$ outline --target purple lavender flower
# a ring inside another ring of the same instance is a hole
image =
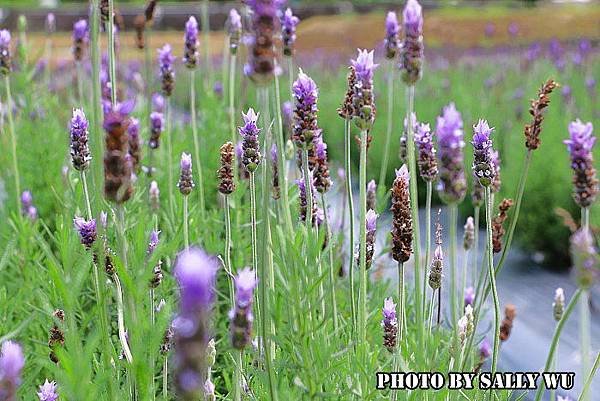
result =
[[[83,19],[79,19],[73,26],[72,38],[73,42],[73,56],[76,61],[81,61],[86,46],[89,41],[89,36],[88,25],[87,20]]]
[[[185,44],[183,62],[187,68],[192,69],[196,67],[198,63],[198,58],[199,56],[197,48],[198,48],[198,24],[196,19],[191,15],[185,25],[185,33],[184,38]]]
[[[495,26],[493,23],[489,22],[485,24],[485,36],[489,38],[493,37],[495,32]]]
[[[132,166],[134,172],[138,172],[140,167],[141,156],[140,135],[139,136],[140,128],[140,124],[138,118],[131,118],[129,125],[127,129],[128,137],[128,153]]]
[[[291,138],[298,148],[303,149],[313,149],[313,139],[321,133],[317,123],[317,110],[318,89],[316,83],[300,69],[298,77],[293,84],[292,88],[295,105],[295,109],[293,117],[292,132]]]
[[[495,163],[493,162],[491,134],[494,128],[490,128],[486,120],[480,119],[477,124],[472,127],[474,131],[472,144],[474,149],[473,173],[475,178],[479,180],[480,184],[486,187],[490,186],[495,177]]]
[[[384,44],[386,52],[386,58],[390,59],[394,59],[396,55],[399,48],[399,33],[400,29],[397,18],[396,13],[392,11],[389,11],[386,16],[385,25],[386,35],[384,40]]]
[[[216,274],[218,267],[218,260],[198,248],[191,248],[181,252],[177,257],[174,274],[179,286],[180,294],[179,313],[173,322],[177,354],[175,358],[175,381],[178,394],[182,399],[187,400],[200,399],[202,390],[202,376],[207,366],[206,357],[206,349],[209,337],[208,335],[210,316],[214,300],[214,289]]]
[[[18,387],[21,383],[21,372],[24,366],[25,361],[21,347],[18,343],[9,340],[2,343],[2,346],[0,352],[0,399],[4,401],[16,401],[16,392]]]
[[[75,229],[77,230],[80,237],[81,243],[89,250],[97,238],[97,233],[96,220],[92,219],[88,221],[83,218],[79,217],[75,217],[73,221]]]
[[[190,154],[183,152],[181,156],[180,165],[180,177],[177,185],[181,193],[185,196],[189,195],[195,186],[193,179],[192,172],[192,159]]]
[[[282,105],[282,111],[283,123],[285,132],[289,132],[292,126],[293,116],[294,107],[291,101],[285,101]]]
[[[226,24],[229,36],[229,45],[231,54],[236,54],[238,49],[241,36],[242,32],[242,21],[240,15],[236,9],[230,9],[229,16]]]
[[[294,46],[296,38],[296,27],[299,22],[299,18],[293,14],[291,9],[287,8],[285,11],[281,20],[282,30],[283,54],[286,56],[292,56],[294,53]]]
[[[151,133],[149,143],[149,147],[152,149],[157,149],[160,145],[160,136],[163,131],[164,123],[164,115],[160,112],[155,111],[150,114],[150,129]]]
[[[152,96],[152,106],[154,111],[159,113],[163,113],[164,111],[165,104],[165,100],[163,96],[159,93],[154,93]]]
[[[205,399],[207,401],[216,401],[215,389],[215,385],[214,385],[209,376],[206,380],[203,387]]]
[[[28,189],[22,192],[21,199],[21,206],[22,214],[28,218],[33,221],[37,219],[37,208],[33,204],[33,198],[31,193]]]
[[[356,75],[356,81],[352,89],[352,98],[353,118],[358,128],[367,131],[371,129],[375,118],[376,109],[375,109],[373,85],[373,76],[374,70],[379,66],[373,62],[374,54],[374,50],[369,51],[358,49],[358,55],[356,59],[350,60]]]
[[[176,58],[172,54],[172,49],[169,44],[165,44],[162,48],[158,50],[158,60],[160,71],[160,75],[163,95],[168,97],[172,94],[174,87],[175,71],[174,73],[173,64]]]
[[[436,156],[436,150],[433,141],[433,136],[429,124],[417,123],[415,133],[415,142],[417,146],[418,154],[418,160],[419,172],[422,179],[430,182],[436,179],[438,171]]]
[[[590,76],[586,78],[585,83],[586,88],[588,92],[591,96],[595,96],[596,81],[594,77]]]
[[[373,260],[375,246],[376,234],[376,224],[378,216],[375,210],[369,209],[366,215],[366,222],[365,220],[366,228],[366,249],[365,254],[366,268],[368,269],[371,267]]]
[[[56,29],[56,24],[55,15],[52,13],[48,13],[46,17],[45,24],[45,28],[47,33],[50,34],[54,33]]]
[[[151,208],[153,212],[157,212],[160,208],[160,191],[158,185],[156,181],[152,181],[150,184],[149,191],[149,199]]]
[[[439,153],[439,167],[440,179],[437,189],[442,200],[448,204],[459,203],[463,200],[466,193],[467,187],[463,163],[464,163],[463,149],[465,145],[463,138],[463,122],[460,114],[456,109],[454,103],[450,103],[448,106],[444,107],[442,115],[437,117],[436,135],[438,139]]]
[[[324,141],[322,135],[314,136],[313,142],[314,144],[314,166],[312,167],[314,176],[315,189],[320,193],[326,193],[332,184],[330,177],[327,149],[327,145]]]
[[[466,251],[470,250],[473,247],[474,243],[474,239],[475,229],[473,217],[469,216],[466,221],[464,228],[463,242],[463,246]]]
[[[510,36],[515,37],[519,34],[519,27],[517,23],[515,22],[511,22],[508,27],[508,32]]]
[[[249,108],[246,114],[242,113],[244,124],[243,126],[238,128],[239,133],[242,137],[242,150],[243,152],[241,160],[245,168],[248,172],[253,173],[257,169],[262,157],[260,151],[260,147],[258,137],[260,130],[257,126],[258,114],[251,108]]]
[[[599,271],[599,261],[597,249],[594,245],[594,239],[592,234],[589,229],[582,228],[575,232],[570,239],[570,247],[571,259],[576,272],[577,282],[580,287],[586,289],[590,288],[595,282],[598,277]]]
[[[484,360],[490,357],[492,353],[492,349],[488,339],[487,338],[487,337],[482,340],[482,341],[479,347],[479,352],[480,358]]]
[[[422,77],[422,67],[424,55],[422,32],[423,28],[422,6],[415,0],[408,0],[403,11],[403,20],[405,37],[402,45],[401,60],[400,67],[402,71],[402,79],[409,85],[413,85]]]
[[[396,305],[391,297],[384,299],[384,305],[382,311],[383,318],[381,322],[382,327],[384,332],[383,337],[383,344],[387,349],[391,353],[395,352],[397,341],[398,325],[398,321],[396,315]]]
[[[150,237],[147,250],[147,254],[150,255],[154,252],[159,243],[159,235],[161,231],[157,230],[153,230],[150,235]]]
[[[377,199],[376,193],[377,189],[377,185],[375,181],[376,180],[372,180],[367,183],[367,186],[366,191],[367,189],[366,198],[366,206],[367,210],[371,209],[375,210],[376,209]]]
[[[438,239],[438,244],[435,249],[433,258],[431,262],[430,267],[428,279],[428,284],[434,291],[440,289],[442,281],[443,261],[443,251]],[[441,227],[438,223],[437,231],[441,231]],[[440,234],[436,234],[436,236]]]
[[[108,217],[107,212],[103,211],[101,211],[100,214],[100,222],[103,229],[106,229],[107,227],[108,221]]]
[[[585,208],[593,204],[598,192],[598,181],[596,177],[596,171],[593,162],[593,157],[592,150],[596,139],[593,133],[593,126],[591,122],[582,123],[579,119],[570,123],[568,127],[570,138],[564,141],[570,154],[571,163],[571,167],[574,173],[573,180],[574,189],[573,196],[574,200],[580,207]]]
[[[254,271],[247,267],[238,273],[235,279],[235,301],[234,308],[229,312],[231,340],[233,347],[240,350],[244,349],[251,341],[252,326],[254,318],[252,312],[253,293],[257,283],[256,275]]]
[[[275,72],[275,58],[274,33],[279,30],[278,23],[277,12],[280,5],[280,0],[248,0],[246,3],[252,11],[252,36],[250,40],[249,62],[244,66],[244,71],[251,79],[260,84],[264,84],[268,82],[272,79]]]
[[[299,204],[300,208],[299,217],[301,222],[306,223],[307,219],[308,211],[308,198],[304,179],[297,179],[295,182],[298,188],[299,192]],[[315,198],[317,191],[314,185],[314,183],[312,171],[309,171],[309,180],[311,184],[312,204],[312,215],[311,222],[313,226],[320,224],[319,217],[319,209]]]
[[[0,30],[0,73],[4,75],[8,75],[11,70],[11,52],[10,48],[11,42],[11,35],[9,31],[5,29]]]
[[[37,394],[39,401],[57,401],[59,396],[58,395],[55,381],[49,382],[46,378],[44,384],[40,385],[39,390]]]
[[[475,292],[474,288],[471,286],[465,289],[464,296],[464,306],[470,305],[472,306],[474,302],[475,298]]]
[[[89,124],[82,109],[73,109],[72,118],[70,124],[70,151],[73,167],[79,171],[85,171],[89,166],[91,160],[91,156],[88,141],[89,132],[88,131]]]
[[[223,89],[224,91],[223,85],[221,81],[215,81],[214,85],[213,86],[213,92],[216,97],[220,99],[222,99],[223,95]]]

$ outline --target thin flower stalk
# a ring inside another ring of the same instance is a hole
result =
[[[556,326],[550,346],[543,371],[547,372],[551,370],[553,361],[555,357],[558,342],[565,324],[576,306],[579,302],[581,296],[584,291],[582,288],[578,288],[565,309],[562,317]],[[544,381],[541,380],[535,396],[535,401],[541,401],[544,391]]]
[[[380,173],[378,181],[382,188],[385,188],[389,157],[392,132],[393,130],[393,116],[395,92],[395,74],[396,70],[393,58],[389,63],[389,70],[387,73],[387,90],[388,94],[387,103],[387,124],[384,149]]]
[[[355,231],[354,199],[352,190],[351,155],[351,125],[350,120],[348,117],[344,123],[345,130],[344,133],[344,158],[346,177],[345,183],[346,185],[346,197],[348,205],[349,215],[349,241],[351,250],[349,254],[352,255],[352,249],[354,245]],[[351,311],[353,326],[353,334],[356,334],[357,325],[356,316],[356,301],[355,288],[354,265],[354,258],[350,256],[348,263],[350,290]]]
[[[13,109],[13,101],[11,91],[10,79],[9,74],[5,74],[5,85],[7,108],[8,112],[6,113],[8,122],[9,129],[9,133],[11,140],[12,159],[13,165],[13,172],[14,176],[17,201],[16,205],[18,206],[20,201],[19,197],[21,193],[20,180],[17,155],[17,139],[16,137],[12,111]]]
[[[589,394],[591,387],[592,382],[595,376],[597,370],[600,366],[600,351],[596,357],[595,361],[586,379],[582,390],[581,391],[578,401],[583,401],[589,398]]]
[[[114,4],[114,0],[108,0],[108,47],[109,69],[110,78],[111,86],[111,102],[113,107],[115,107],[117,102],[117,95],[116,66],[115,43]]]
[[[500,315],[499,300],[496,285],[496,273],[494,268],[493,257],[492,232],[492,210],[491,189],[488,187],[485,188],[486,216],[487,255],[487,261],[489,270],[488,274],[489,274],[490,285],[492,293],[494,306],[494,334],[491,370],[492,375],[495,373],[497,365],[500,342]]]
[[[324,218],[326,241],[328,248],[329,278],[330,289],[329,290],[331,298],[331,317],[333,321],[334,332],[338,332],[338,324],[337,299],[336,295],[334,257],[335,244],[334,244],[332,231],[328,216],[328,209],[326,201],[325,194],[321,192],[321,199]]]
[[[205,221],[206,213],[205,207],[204,182],[202,171],[202,166],[200,154],[200,141],[197,128],[196,105],[195,82],[196,69],[190,69],[190,107],[192,132],[194,143],[194,147],[198,177],[199,206],[201,213],[201,218]]]

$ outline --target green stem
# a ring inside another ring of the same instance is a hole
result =
[[[413,234],[414,267],[415,297],[415,305],[422,305],[421,296],[422,284],[421,282],[420,239],[418,205],[417,172],[415,153],[414,128],[412,124],[408,124],[407,135],[407,139],[408,167],[410,175],[410,201],[412,214]],[[411,121],[411,116],[414,110],[415,87],[412,85],[407,88],[407,121]],[[425,324],[422,318],[422,308],[416,307],[416,317],[418,332],[418,342],[422,345],[423,337],[423,333]]]
[[[86,175],[84,171],[81,171],[81,177],[84,191],[84,195],[86,204],[87,215],[89,221],[92,217],[92,214],[89,195],[87,182]]]
[[[162,384],[163,388],[162,389],[163,401],[168,401],[168,355],[165,355],[163,362],[162,377]]]
[[[275,350],[275,345],[272,340],[271,336],[275,334],[274,322],[270,313],[270,290],[274,290],[274,277],[273,260],[270,225],[270,196],[269,183],[271,175],[271,163],[264,161],[262,165],[262,235],[262,254],[260,266],[259,277],[262,281],[259,280],[260,302],[262,308],[261,323],[262,327],[265,359],[265,367],[267,371],[270,400],[277,401],[278,399],[275,383],[274,371],[272,366]],[[270,151],[272,139],[272,135],[270,127],[269,98],[269,92],[267,86],[259,89],[261,93],[260,99],[262,100],[261,108],[265,130],[265,152]]]
[[[405,298],[405,284],[404,263],[398,261],[398,314],[399,320],[398,324],[399,330],[398,343],[398,347],[399,353],[401,348],[401,344],[404,339],[404,332],[406,323],[405,320],[406,313]]]
[[[278,130],[276,139],[278,151],[279,153],[277,162],[278,162],[279,177],[281,184],[282,208],[284,216],[284,220],[290,235],[293,233],[293,227],[291,215],[291,210],[288,193],[288,170],[284,155],[285,151],[285,147],[283,129],[283,125],[281,111],[281,103],[280,94],[279,79],[277,75],[275,75],[275,82],[276,110]]]
[[[479,235],[480,213],[480,206],[476,206],[474,209],[474,238],[472,254],[472,270],[471,274],[472,280],[472,285],[476,284],[477,271],[478,261]]]
[[[425,262],[424,266],[429,266],[430,260],[431,236],[431,209],[432,187],[432,181],[426,181],[426,188],[427,191],[426,196],[426,227],[425,256]],[[424,274],[422,289],[422,305],[423,317],[426,317],[426,310],[427,276],[425,272]]]
[[[231,138],[231,141],[234,146],[238,142],[238,138],[237,131],[235,127],[235,118],[236,114],[235,109],[235,97],[236,79],[235,79],[237,55],[236,54],[232,54],[229,61],[228,100],[229,122]],[[237,162],[235,167],[237,170]],[[237,177],[237,172],[234,176]]]
[[[243,358],[243,350],[238,351],[240,352],[236,352],[236,359],[234,377],[234,401],[241,401],[243,392],[243,384],[242,380],[243,376],[243,368],[242,364]]]
[[[584,401],[590,397],[588,397],[588,393],[590,390],[592,381],[600,364],[600,352],[599,352],[596,357],[594,364],[589,374],[586,379],[584,386],[580,395],[578,399],[578,401]]]
[[[353,197],[352,188],[351,150],[351,129],[350,120],[346,118],[344,126],[345,130],[344,135],[345,146],[344,147],[345,170],[346,178],[345,182],[346,186],[346,193],[349,212],[349,257],[348,268],[349,272],[350,294],[352,322],[352,332],[354,337],[356,335],[357,325],[355,289],[354,282],[354,249],[354,226],[355,222]]]
[[[393,127],[393,119],[394,97],[395,93],[394,86],[395,70],[396,70],[394,62],[390,60],[389,69],[387,76],[387,90],[388,94],[387,107],[387,127],[385,141],[385,146],[383,152],[383,156],[378,184],[384,188],[386,184],[386,177],[390,150],[391,138]]]
[[[334,333],[337,333],[338,329],[338,317],[336,296],[335,285],[335,278],[334,263],[333,258],[334,248],[333,237],[331,228],[328,217],[328,213],[327,206],[324,192],[321,194],[322,206],[324,213],[324,220],[326,232],[326,238],[328,238],[328,251],[327,249],[329,260],[329,274],[330,288],[329,290],[331,298],[331,311],[334,329]]]
[[[183,199],[183,221],[184,239],[185,249],[189,249],[189,236],[188,215],[188,196],[184,194]]]
[[[551,366],[552,371],[556,372],[557,370],[558,365],[559,347],[559,340],[557,340],[556,351],[555,350],[556,356],[553,358],[552,363],[552,368]],[[556,401],[556,389],[550,389],[550,401]]]
[[[491,371],[492,375],[496,372],[500,339],[499,337],[500,323],[500,311],[499,300],[496,285],[496,274],[494,269],[493,258],[492,233],[492,209],[491,192],[489,186],[485,188],[486,214],[486,226],[487,248],[487,254],[489,273],[489,280],[490,280],[494,306],[494,319],[495,323],[494,328],[493,355],[492,353]]]
[[[92,107],[91,122],[91,127],[90,131],[94,133],[90,136],[91,141],[90,145],[93,155],[93,160],[102,161],[104,136],[101,121],[102,112],[100,78],[100,45],[99,41],[100,29],[100,20],[98,0],[92,0],[90,9],[91,13],[90,17],[91,25],[90,33],[91,35],[90,49],[91,53],[91,62],[92,98],[91,103]],[[94,193],[98,194],[102,181],[102,176],[103,172],[102,163],[91,163],[92,179]],[[95,204],[99,209],[101,202],[101,196],[95,196]]]
[[[450,218],[449,225],[450,247],[449,257],[450,259],[450,300],[452,327],[455,327],[458,320],[458,310],[456,292],[457,288],[456,267],[457,235],[456,230],[458,222],[458,210],[456,204],[450,204],[449,209]]]
[[[251,219],[251,237],[252,259],[252,266],[254,271],[258,273],[257,247],[257,240],[256,227],[257,223],[256,218],[256,193],[255,176],[255,172],[250,172],[250,197]]]
[[[571,300],[565,309],[564,313],[561,319],[556,326],[546,361],[544,371],[546,372],[550,371],[552,362],[553,361],[556,350],[561,333],[564,326],[569,317],[578,303],[578,301],[584,290],[580,288],[577,289]],[[536,394],[535,401],[540,401],[542,397],[544,390],[544,382],[542,379],[539,386]]]
[[[225,229],[226,233],[225,248],[225,263],[227,271],[228,279],[227,277],[230,296],[230,303],[233,304],[234,300],[234,292],[232,279],[233,271],[231,256],[232,244],[231,227],[231,223],[229,199],[229,195],[224,195],[224,199],[225,205],[224,204],[225,214]]]
[[[200,146],[197,127],[196,105],[195,84],[195,69],[190,69],[190,109],[191,121],[195,155],[195,162],[198,173],[198,181],[199,205],[201,212],[201,217],[204,222],[206,216],[204,188],[204,183],[200,153]]]
[[[582,362],[581,365],[581,376],[585,378],[590,370],[591,342],[590,334],[591,332],[590,316],[589,303],[590,293],[589,289],[585,289],[582,293],[579,303],[580,319],[579,317],[580,325],[580,346]],[[589,397],[579,397],[583,401],[588,401]]]
[[[211,82],[212,74],[212,69],[210,63],[210,36],[209,38],[210,29],[209,22],[210,24],[209,7],[209,0],[203,0],[201,8],[201,26],[203,38],[204,60],[205,75],[207,79],[207,84]],[[208,85],[206,85],[205,89],[208,90]]]
[[[8,121],[9,128],[11,140],[11,144],[13,167],[15,180],[16,200],[17,198],[16,206],[17,210],[19,208],[21,192],[20,183],[20,179],[18,166],[17,153],[17,141],[15,133],[14,123],[13,118],[13,102],[11,93],[10,80],[9,76],[7,73],[5,76],[5,85],[7,101],[7,113],[6,113]]]
[[[116,286],[117,296],[117,309],[118,329],[119,339],[121,343],[126,360],[130,363],[134,362],[132,356],[127,340],[126,333],[124,322],[124,312],[123,293],[121,284],[118,276],[116,273],[112,275]]]
[[[295,77],[293,63],[293,57],[287,57],[288,67],[289,84],[290,96],[291,97],[293,103],[293,89],[294,75]]]
[[[117,103],[117,96],[116,94],[117,90],[116,73],[115,50],[114,23],[114,0],[108,0],[109,15],[108,28],[108,46],[109,68],[109,74],[111,86],[111,102],[113,107],[115,107]]]
[[[84,76],[81,64],[81,62],[77,61],[76,64],[77,81],[78,99],[80,103],[81,107],[83,107],[85,99],[83,93],[83,76]]]
[[[360,290],[359,297],[359,335],[358,340],[359,344],[366,344],[367,310],[367,285],[368,278],[366,266],[366,192],[367,148],[367,130],[361,130],[360,137],[360,153],[359,176],[359,262],[360,282],[359,286]]]
[[[167,96],[165,100],[165,115],[166,129],[163,135],[166,135],[166,139],[167,163],[167,169],[169,186],[168,184],[169,192],[169,205],[172,219],[175,215],[174,198],[174,184],[173,167],[172,140],[171,111],[171,102],[170,97]]]

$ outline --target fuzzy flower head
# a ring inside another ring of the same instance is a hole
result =
[[[492,350],[491,345],[488,339],[484,338],[481,343],[479,347],[479,354],[481,359],[485,359],[489,358],[492,354]]]
[[[384,333],[383,336],[383,341],[384,345],[388,350],[389,352],[393,352],[396,347],[397,341],[398,325],[398,321],[396,315],[396,305],[391,297],[384,299],[384,305],[382,309],[382,313],[383,317],[381,324]]]
[[[423,22],[422,7],[417,0],[408,0],[405,7],[403,11],[403,21],[404,27],[406,34],[409,34],[415,36],[421,35],[423,27]]]
[[[7,383],[13,387],[17,387],[21,381],[21,372],[25,363],[24,357],[21,346],[17,343],[9,340],[2,343],[2,346],[0,352],[0,382]],[[2,389],[0,386],[0,396],[2,393]]]
[[[365,83],[369,82],[371,85],[372,83],[374,71],[379,65],[374,63],[374,50],[369,51],[365,49],[364,50],[358,49],[358,55],[356,59],[352,59],[351,64],[355,69],[357,78]]]
[[[150,235],[150,237],[147,250],[147,254],[150,255],[154,252],[159,243],[159,236],[161,231],[155,230],[153,230]]]
[[[474,150],[473,173],[475,177],[479,180],[480,184],[486,187],[491,185],[495,177],[496,173],[492,145],[491,134],[494,128],[490,128],[487,121],[480,119],[477,124],[473,126],[474,133],[472,143]]]
[[[465,306],[470,305],[472,306],[474,302],[475,298],[475,292],[474,288],[472,286],[465,288],[464,295],[464,304]]]
[[[297,16],[293,15],[291,8],[287,8],[283,14],[281,19],[282,31],[283,53],[286,56],[292,56],[294,52],[294,46],[296,39],[296,27],[300,20]]]
[[[378,215],[374,210],[370,209],[366,214],[366,230],[369,232],[375,231],[376,227],[376,223],[377,221]]]
[[[244,125],[238,128],[238,131],[242,138],[242,155],[241,160],[247,171],[253,173],[257,168],[261,161],[260,144],[259,146],[258,136],[261,130],[257,127],[257,123],[259,115],[250,107],[247,112],[242,114]]]
[[[218,269],[218,260],[211,256],[201,249],[192,247],[181,252],[177,257],[174,274],[179,286],[181,296],[180,299],[180,312],[184,315],[207,309],[211,307],[214,296],[214,286],[216,273]]]
[[[185,25],[185,29],[184,40],[185,44],[184,51],[184,56],[182,60],[186,66],[186,67],[191,69],[196,67],[198,60],[198,24],[196,18],[191,15]]]
[[[560,321],[563,315],[564,311],[565,302],[565,298],[563,289],[559,287],[555,291],[555,295],[553,305],[552,303],[553,309],[553,315],[556,321]]]
[[[165,100],[163,96],[159,93],[153,93],[152,96],[151,100],[152,104],[152,107],[155,112],[162,113],[164,110],[165,104]]]
[[[298,148],[311,150],[314,144],[313,141],[320,133],[317,121],[317,100],[319,92],[316,84],[312,78],[300,70],[297,78],[292,87],[292,91],[295,105],[293,118],[291,139]]]
[[[252,306],[253,296],[257,283],[256,275],[254,271],[247,267],[239,272],[235,279],[235,304],[229,315],[230,319],[230,329],[231,339],[233,347],[240,350],[244,348],[251,342],[252,326],[254,318],[252,312]]]
[[[70,122],[70,151],[73,167],[79,171],[85,171],[89,166],[91,159],[91,155],[88,143],[89,132],[88,131],[89,123],[82,109],[76,109],[73,109],[72,118]]]
[[[315,105],[316,108],[316,102],[319,94],[317,85],[316,85],[315,81],[301,70],[300,70],[297,78],[294,82],[292,86],[293,95],[297,103],[302,103],[302,105],[311,106]]]
[[[442,115],[437,118],[436,135],[438,139],[439,152],[438,157],[439,161],[440,181],[437,188],[443,201],[448,204],[457,203],[463,200],[467,189],[467,184],[464,169],[464,160],[463,149],[465,145],[463,138],[463,122],[460,114],[453,103],[451,103],[443,109]]]
[[[81,243],[88,249],[92,246],[96,239],[97,233],[96,220],[92,219],[88,221],[81,217],[75,217],[73,221],[75,228],[79,234]]]
[[[397,17],[395,12],[389,11],[386,16],[385,24],[386,36],[385,34],[384,44],[386,52],[386,58],[392,59],[396,56],[399,46],[399,34],[400,28]]]
[[[88,32],[88,25],[87,20],[83,19],[79,19],[73,26],[73,30],[72,35],[74,43],[75,42],[79,41],[83,42],[87,42],[88,40],[89,33]]]
[[[161,69],[171,69],[173,64],[177,58],[172,55],[172,48],[170,44],[165,44],[162,48],[158,49],[158,57],[159,65]]]
[[[254,271],[247,267],[239,272],[235,279],[235,295],[237,303],[242,306],[246,306],[252,301],[253,297],[253,293],[255,289],[257,284],[257,280],[256,275]]]
[[[236,54],[239,46],[240,40],[242,33],[242,20],[240,15],[236,9],[231,9],[227,20],[226,25],[229,36],[229,45],[231,54]]]
[[[596,280],[599,274],[599,262],[598,253],[594,243],[594,239],[590,231],[582,228],[574,233],[571,237],[570,242],[570,250],[572,263],[575,270],[577,281],[579,286],[586,289],[591,287]]]
[[[11,40],[11,35],[9,31],[5,29],[0,30],[0,73],[3,75],[8,75],[11,70],[11,52],[10,48]]]
[[[180,163],[180,177],[179,181],[177,185],[180,191],[184,196],[189,194],[195,186],[193,181],[192,170],[192,159],[190,154],[183,152],[181,156]]]
[[[159,76],[161,80],[161,85],[162,91],[165,96],[171,96],[174,89],[175,77],[175,73],[173,68],[173,64],[176,58],[172,54],[172,49],[169,44],[165,44],[163,47],[158,50],[158,60],[160,72]]]
[[[570,123],[568,128],[570,138],[564,141],[570,154],[571,163],[571,167],[573,171],[573,184],[574,186],[573,197],[576,203],[582,208],[589,207],[595,200],[598,190],[598,181],[596,177],[596,170],[593,163],[593,157],[592,150],[594,146],[596,138],[593,134],[593,126],[591,122],[585,123],[577,120]]]
[[[436,157],[436,150],[433,141],[433,134],[429,124],[420,123],[416,123],[415,137],[414,137],[418,152],[418,163],[420,176],[426,181],[432,182],[437,178],[438,172],[438,167]]]
[[[37,394],[39,401],[57,401],[58,399],[57,386],[55,381],[49,382],[46,378],[44,384],[40,385],[39,390]]]

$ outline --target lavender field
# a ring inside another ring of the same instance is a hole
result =
[[[436,8],[411,0],[363,14],[296,17],[308,5],[284,0],[249,0],[233,3],[222,31],[205,30],[214,2],[197,2],[180,28],[162,30],[176,6],[152,0],[140,6],[135,18],[125,18],[129,5],[113,0],[91,0],[73,21],[71,33],[55,29],[66,21],[60,9],[46,14],[43,26],[31,27],[25,14],[0,21],[0,380],[0,401],[113,400],[597,400],[598,338],[598,182],[594,163],[600,72],[598,6],[476,7]],[[575,373],[573,388],[546,389],[540,377],[534,389],[486,389],[476,379],[474,388],[377,388],[376,372],[464,372],[481,374],[531,370]],[[31,4],[29,12],[34,17],[43,10]]]

